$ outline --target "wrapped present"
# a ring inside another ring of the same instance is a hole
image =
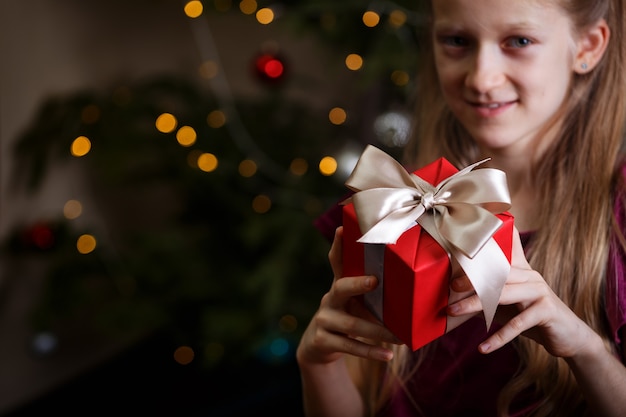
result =
[[[443,157],[411,174],[392,157],[370,144],[364,151],[346,184],[355,193],[343,203],[343,276],[374,275],[379,279],[378,288],[364,296],[365,304],[396,336],[413,350],[420,348],[466,321],[469,317],[451,317],[446,314],[448,304],[475,293],[480,297],[487,328],[491,325],[501,292],[510,270],[513,228],[513,216],[505,210],[511,208],[505,173],[491,168],[473,169],[486,161],[479,162],[459,171]],[[466,293],[456,293],[450,289],[450,280],[462,274],[468,275],[474,290]]]

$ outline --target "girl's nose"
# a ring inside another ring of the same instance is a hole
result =
[[[505,78],[503,63],[501,57],[497,53],[486,48],[478,48],[473,56],[468,61],[468,68],[465,81],[465,85],[479,93],[485,93],[499,86],[504,82]]]

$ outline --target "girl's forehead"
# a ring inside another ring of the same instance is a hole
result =
[[[567,17],[557,0],[431,0],[435,25],[452,25],[465,24],[478,27],[486,25],[495,26],[543,27],[551,24],[555,18],[562,20]]]

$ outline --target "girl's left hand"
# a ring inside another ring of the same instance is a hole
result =
[[[495,320],[503,326],[478,346],[481,353],[489,353],[498,349],[520,335],[526,336],[543,345],[551,355],[567,358],[582,352],[587,348],[591,348],[597,334],[570,309],[552,290],[540,274],[532,269],[526,259],[517,229],[514,229],[511,270],[506,283],[502,291]],[[461,316],[467,314],[474,314],[482,310],[479,298],[474,295],[449,305],[448,312],[451,316]],[[455,291],[464,291],[471,290],[471,284],[466,276],[453,280],[452,287]]]

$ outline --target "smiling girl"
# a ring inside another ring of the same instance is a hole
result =
[[[626,330],[626,238],[624,139],[626,119],[626,12],[623,0],[428,0],[423,2],[430,17],[420,72],[413,138],[406,148],[406,166],[415,169],[443,156],[460,168],[488,157],[490,167],[506,171],[516,228],[511,271],[500,298],[496,322],[487,333],[480,315],[413,353],[367,312],[356,299],[377,287],[375,276],[342,277],[340,226],[329,253],[334,279],[302,337],[297,353],[302,379],[304,406],[306,416],[456,416],[626,416]],[[450,305],[447,313],[454,316],[475,315],[482,307],[475,295]],[[455,291],[472,289],[466,277],[451,282]]]

